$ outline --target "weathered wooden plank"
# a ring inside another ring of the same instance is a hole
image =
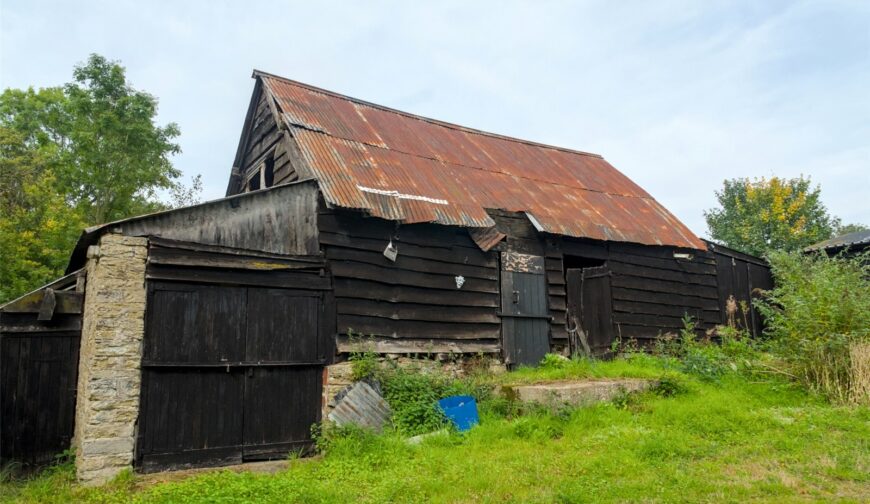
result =
[[[680,330],[683,326],[682,317],[657,315],[617,312],[613,312],[613,321],[617,323],[641,326],[658,327],[668,329],[673,329]],[[690,310],[690,315],[696,315],[701,318],[700,321],[705,322],[718,322],[718,318],[717,314],[713,313],[717,320],[710,320],[709,312],[698,311],[692,314]]]
[[[554,296],[566,296],[566,288],[564,284],[560,285],[548,284],[548,291],[549,295]]]
[[[499,231],[505,234],[510,238],[521,239],[537,242],[540,238],[538,233],[534,226],[525,214],[516,212],[509,212],[502,210],[491,209],[486,211],[494,221],[496,225],[495,226]]]
[[[713,299],[718,300],[719,295],[717,289],[713,286],[706,286],[635,277],[622,275],[613,275],[612,284],[615,287],[627,288],[652,292],[656,292],[695,296],[708,299]]]
[[[336,297],[337,310],[338,314],[358,315],[396,320],[414,320],[418,321],[484,323],[499,324],[500,320],[494,308],[455,306],[448,307],[415,303],[400,303],[350,298]]]
[[[564,325],[564,321],[558,323],[551,323],[550,327],[551,335],[552,340],[567,340],[569,336],[567,330]]]
[[[664,315],[677,317],[681,317],[687,312],[693,315],[700,311],[705,312],[705,319],[718,320],[720,310],[713,308],[702,309],[697,307],[679,306],[654,302],[646,302],[630,301],[619,299],[614,299],[613,306],[615,312],[619,312],[639,314]]]
[[[554,286],[565,285],[565,280],[562,272],[551,271],[547,271],[546,273],[548,285]]]
[[[150,280],[159,280],[238,285],[244,285],[311,290],[326,290],[331,288],[329,277],[311,273],[274,271],[241,271],[159,265],[150,264],[146,270],[146,278]]]
[[[374,217],[366,217],[346,211],[332,210],[318,213],[318,225],[321,230],[337,234],[345,234],[350,236],[380,240],[386,245],[387,241],[392,237],[394,243],[408,243],[420,246],[447,248],[459,246],[480,250],[464,230],[460,233],[461,228],[422,223],[401,225],[396,229],[396,222]]]
[[[699,274],[715,275],[715,264],[711,262],[684,261],[671,258],[650,257],[611,251],[608,262],[617,261],[625,263],[671,270]]]
[[[416,272],[350,261],[332,261],[330,265],[334,276],[363,279],[391,285],[404,285],[424,287],[447,290],[457,289],[455,276]],[[498,282],[476,278],[467,278],[460,289],[467,291],[494,293],[498,292]]]
[[[545,267],[547,271],[563,272],[563,265],[561,257],[557,258],[549,257],[545,257]]]
[[[644,245],[625,242],[610,242],[608,245],[611,253],[624,253],[647,257],[654,257],[668,259],[673,259],[673,255],[676,253],[692,255],[695,262],[708,262],[713,260],[713,256],[708,252],[703,250],[680,248],[667,246]]]
[[[334,281],[334,291],[337,296],[348,298],[369,299],[390,302],[401,302],[433,304],[442,307],[445,311],[450,306],[498,307],[498,293],[482,293],[457,289],[445,290],[402,285],[391,285],[351,278],[337,277]]]
[[[81,316],[67,316],[69,317],[56,318],[51,321],[44,321],[40,322],[35,320],[11,320],[7,317],[3,317],[2,321],[0,321],[0,333],[5,333],[4,336],[13,333],[43,333],[66,332],[72,332],[81,331]]]
[[[500,334],[500,326],[496,324],[470,323],[454,323],[419,321],[396,320],[356,315],[349,315],[338,313],[337,321],[338,333],[343,334],[348,334],[384,336],[394,338],[434,338],[451,340],[452,339],[498,339]]]
[[[381,253],[354,249],[330,247],[326,249],[326,254],[330,261],[347,261],[362,262],[382,267],[427,273],[455,276],[461,275],[467,278],[477,278],[496,281],[498,273],[495,268],[487,268],[454,263],[448,263],[406,256],[399,249],[399,256],[392,262]]]
[[[566,300],[565,296],[559,296],[549,295],[548,301],[549,307],[551,311],[557,311],[564,312],[566,309]]]
[[[205,252],[181,251],[177,249],[163,249],[170,253],[149,254],[148,264],[159,265],[239,269],[263,271],[321,270],[325,265],[323,261],[315,262],[308,262],[258,257],[248,257],[217,254]]]
[[[55,309],[57,302],[54,289],[48,288],[43,291],[43,298],[39,308],[37,319],[39,321],[47,321],[51,320],[55,312]]]
[[[83,293],[79,292],[65,291],[54,291],[55,304],[52,314],[81,314],[83,303]],[[42,305],[44,291],[40,290],[29,294],[2,308],[2,312],[11,313],[38,313]]]
[[[706,274],[695,274],[672,270],[667,270],[613,261],[609,263],[613,273],[631,276],[679,282],[709,286],[715,287],[717,284],[715,276]]]
[[[358,352],[369,351],[390,354],[416,354],[457,353],[472,354],[481,353],[500,353],[500,346],[498,342],[488,341],[474,341],[431,339],[402,339],[378,338],[349,338],[345,336],[339,336],[337,340],[337,351],[342,352]]]
[[[492,268],[497,268],[497,262],[495,253],[485,253],[479,250],[463,247],[453,247],[449,248],[420,246],[400,241],[393,244],[399,248],[399,256],[406,256],[434,260],[451,264],[455,263]],[[320,235],[321,244],[382,253],[390,240],[384,239],[373,239],[352,235],[335,233],[321,230]]]
[[[189,207],[128,220],[117,225],[126,234],[140,236],[158,236],[169,239],[286,255],[317,255],[320,251],[315,216],[318,194],[316,184],[303,182],[295,184]]]
[[[176,254],[182,254],[186,251],[196,253],[200,252],[217,254],[223,256],[240,256],[244,258],[262,258],[293,262],[302,262],[320,265],[325,264],[325,259],[319,251],[312,255],[275,254],[267,252],[194,242],[176,240],[158,236],[149,236],[149,255]],[[177,253],[168,249],[178,249]]]
[[[636,301],[648,303],[652,303],[682,307],[691,307],[712,310],[718,309],[718,300],[690,295],[675,294],[642,290],[614,287],[612,290],[614,300]]]

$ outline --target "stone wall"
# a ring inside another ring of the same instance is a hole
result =
[[[83,313],[74,444],[76,448],[76,469],[79,480],[86,484],[100,484],[109,480],[125,469],[132,467],[135,439],[135,427],[139,410],[142,345],[146,299],[145,278],[145,266],[147,255],[147,239],[106,233],[100,240],[99,244],[88,249],[87,281]]]

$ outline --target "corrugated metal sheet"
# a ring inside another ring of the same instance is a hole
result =
[[[377,432],[381,431],[383,427],[389,420],[391,413],[391,409],[378,390],[365,382],[357,382],[341,393],[337,399],[334,409],[329,413],[328,418],[339,426],[348,425],[354,425],[372,429]]]
[[[485,208],[527,213],[544,232],[576,237],[705,249],[704,243],[647,193],[598,155],[558,148],[469,129],[385,108],[266,74],[257,73],[277,103],[285,121],[319,183],[327,201],[336,206],[366,211],[377,217],[410,223],[429,222],[475,228],[495,225]]]
[[[805,248],[806,251],[812,251],[826,249],[832,249],[857,245],[861,245],[870,243],[870,230],[865,231],[858,231],[838,236],[812,245]]]

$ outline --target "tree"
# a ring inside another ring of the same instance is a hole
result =
[[[854,223],[849,224],[841,225],[837,227],[833,234],[835,236],[839,236],[851,233],[870,230],[870,228],[862,224]]]
[[[7,89],[0,96],[0,258],[0,301],[12,298],[61,274],[73,245],[84,227],[170,207],[174,203],[188,203],[197,200],[202,185],[195,180],[190,189],[179,182],[180,172],[172,165],[171,156],[181,151],[174,141],[180,133],[174,122],[163,126],[156,125],[157,99],[146,92],[134,89],[126,80],[125,69],[119,63],[94,54],[85,63],[75,67],[72,81],[64,86],[38,89]],[[173,202],[163,202],[158,197],[170,192]]]
[[[830,216],[820,199],[820,187],[811,185],[810,179],[802,176],[794,179],[770,178],[725,180],[721,191],[715,192],[720,208],[714,208],[704,212],[711,238],[729,247],[751,254],[760,256],[771,250],[794,251],[829,238],[839,225],[839,220]]]

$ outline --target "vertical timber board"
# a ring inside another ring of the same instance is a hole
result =
[[[65,333],[43,333],[0,334],[0,416],[0,460],[4,463],[13,461],[29,465],[40,465],[52,462],[58,453],[69,448],[74,426],[77,372],[80,334],[75,332]]]
[[[602,354],[608,352],[615,338],[611,292],[610,271],[606,266],[585,268],[582,271],[582,303],[581,307],[582,321],[582,326],[589,338],[588,343],[593,353]]]
[[[503,251],[500,276],[502,331],[503,347],[505,362],[513,366],[522,365],[537,365],[550,348],[548,291],[543,257]]]
[[[289,451],[307,451],[311,446],[310,427],[320,419],[322,386],[322,356],[330,345],[323,342],[322,291],[156,281],[150,281],[143,375],[142,405],[137,443],[137,464],[145,472],[164,469],[224,465],[250,460],[286,457]]]

